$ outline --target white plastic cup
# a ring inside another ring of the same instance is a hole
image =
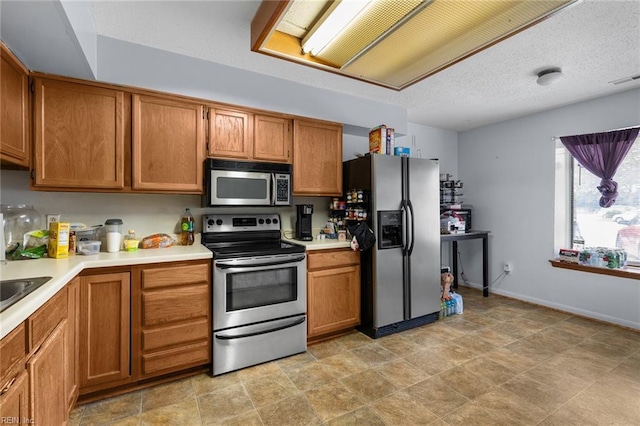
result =
[[[107,232],[106,236],[107,248],[108,253],[112,253],[120,251],[121,237],[121,233],[117,232]]]
[[[123,223],[121,219],[108,219],[105,223],[106,238],[107,252],[112,253],[120,251],[122,242],[122,225]]]

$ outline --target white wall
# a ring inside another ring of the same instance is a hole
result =
[[[474,206],[473,216],[474,228],[490,230],[490,280],[494,280],[501,273],[503,261],[513,262],[514,272],[491,285],[491,292],[501,294],[631,327],[640,328],[640,280],[635,280],[554,268],[548,263],[554,254],[554,205],[555,143],[553,137],[558,136],[603,131],[640,124],[640,90],[633,90],[544,112],[465,132],[459,134],[458,155],[459,176],[464,182],[465,199]],[[459,244],[466,275],[472,283],[480,284],[482,278],[480,240]]]

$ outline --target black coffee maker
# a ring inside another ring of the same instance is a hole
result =
[[[296,221],[295,238],[302,241],[309,241],[313,240],[312,231],[312,221],[313,205],[309,204],[300,204],[296,206]]]

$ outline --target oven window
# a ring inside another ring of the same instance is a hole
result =
[[[227,301],[226,306],[228,311],[233,311],[288,302],[297,300],[297,267],[289,267],[287,268],[229,274],[227,276],[226,297]]]
[[[238,199],[261,200],[268,199],[268,181],[265,179],[242,178],[226,177],[218,177],[216,187],[216,195],[218,199]]]

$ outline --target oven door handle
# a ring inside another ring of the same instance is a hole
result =
[[[236,335],[215,334],[215,339],[225,340],[229,340],[238,339],[256,336],[282,330],[296,326],[305,322],[306,317],[302,317],[289,323],[283,324],[283,325],[253,332]]]
[[[304,255],[300,256],[297,256],[280,260],[266,262],[262,261],[258,261],[255,263],[247,263],[243,264],[231,263],[227,263],[220,261],[215,262],[215,267],[221,269],[243,269],[261,267],[289,264],[301,261],[305,259]]]

